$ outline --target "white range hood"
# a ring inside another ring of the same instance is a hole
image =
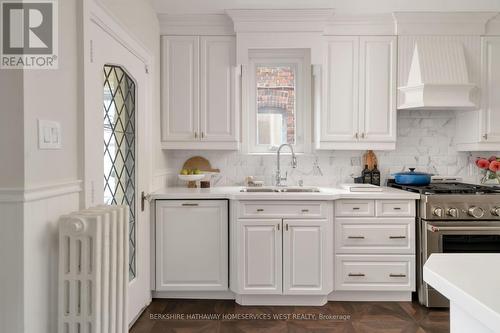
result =
[[[408,81],[406,86],[398,88],[404,95],[404,103],[397,109],[446,110],[471,110],[477,108],[470,99],[471,91],[476,87],[469,80],[463,45],[457,41],[416,41]]]

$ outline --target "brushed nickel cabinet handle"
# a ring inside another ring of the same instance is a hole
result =
[[[486,140],[488,140],[488,134],[487,133],[483,135],[483,138]]]
[[[399,207],[393,207],[393,210],[400,210],[403,208]]]
[[[204,132],[202,130],[201,135],[202,140],[205,136]]]
[[[355,133],[355,138],[358,139],[359,139],[359,134],[357,133]]]
[[[349,273],[348,276],[351,277],[363,277],[366,275],[362,273]]]
[[[301,211],[305,213],[310,211],[308,210],[310,209],[302,209]]]
[[[285,226],[286,227],[286,231],[290,230],[289,229],[289,227],[287,223]]]
[[[391,274],[393,273],[389,274],[390,277],[406,277],[406,274]]]
[[[265,209],[259,208],[255,210],[258,212],[263,212],[264,210]]]
[[[199,206],[199,204],[197,203],[183,203],[182,206],[191,206],[189,207]]]
[[[198,134],[195,130],[194,134],[194,138],[197,139],[198,138]]]
[[[365,239],[365,237],[363,236],[348,236],[348,239]]]
[[[366,136],[364,132],[361,134],[361,138],[364,139]]]
[[[353,207],[352,210],[360,210],[360,207]]]
[[[406,239],[406,236],[389,236],[390,239]]]
[[[277,229],[279,232],[280,228],[280,224],[277,224]]]

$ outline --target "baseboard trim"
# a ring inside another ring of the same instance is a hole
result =
[[[236,302],[241,305],[256,306],[321,306],[325,305],[328,301],[327,296],[317,295],[313,296],[305,295],[236,295]]]
[[[71,181],[61,182],[27,188],[0,188],[0,203],[16,203],[36,201],[68,194],[81,192],[83,188],[81,180],[73,180]]]
[[[223,300],[227,299],[234,300],[236,295],[230,291],[153,291],[153,298],[163,298],[186,299],[216,299]]]
[[[412,297],[412,291],[334,291],[328,295],[328,301],[388,301],[411,301]]]

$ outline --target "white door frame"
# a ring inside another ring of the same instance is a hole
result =
[[[89,116],[94,105],[87,102],[93,98],[90,87],[96,83],[89,79],[94,77],[91,64],[94,60],[94,53],[91,36],[91,27],[96,24],[102,31],[121,45],[144,64],[146,73],[153,73],[153,55],[136,39],[128,31],[104,5],[97,0],[84,0],[83,5],[83,34],[84,82],[83,149],[83,161],[84,195],[82,199],[82,207],[89,207],[100,203],[95,202],[94,191],[100,191],[100,188],[95,188],[91,176],[93,172],[92,166],[96,162],[89,159],[89,149],[95,149],[95,147],[89,147],[88,140],[91,136],[96,136],[89,128]],[[136,142],[137,149],[143,149],[153,147],[151,134],[153,102],[153,75],[145,75],[144,84],[146,93],[144,97],[144,110],[137,119],[136,131],[142,128],[145,143]],[[148,193],[152,187],[152,154],[142,154],[140,164],[136,169],[136,180],[142,179],[136,186],[137,217],[140,213],[140,192]],[[131,326],[151,300],[150,271],[141,274],[147,275],[147,287],[144,291],[145,304],[141,304],[142,309],[131,311],[129,306],[129,322]],[[150,247],[145,244],[141,247],[139,236],[139,226],[136,225],[137,241],[141,248],[135,250],[147,253],[147,258],[143,258],[149,268],[151,254]],[[149,227],[143,229],[150,233],[149,207],[145,207],[142,224]],[[147,234],[143,238],[149,240],[151,235]],[[138,265],[136,270],[140,273]],[[135,223],[139,222],[138,217]],[[139,126],[139,122],[144,123]]]

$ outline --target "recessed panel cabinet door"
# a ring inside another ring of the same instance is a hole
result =
[[[327,294],[331,291],[333,278],[332,273],[333,249],[328,245],[332,243],[332,239],[328,240],[328,236],[333,234],[330,229],[328,233],[328,220],[283,220],[283,286],[284,294],[301,294],[305,295],[322,294]]]
[[[193,36],[163,36],[162,39],[162,111],[162,141],[193,141],[198,137],[199,121],[199,37]]]
[[[168,200],[156,202],[156,291],[195,291],[228,290],[228,206],[227,201],[211,200]]]
[[[484,113],[484,128],[482,138],[485,142],[500,142],[500,37],[494,36],[496,37],[483,37],[483,75],[484,81],[483,85]]]
[[[396,139],[396,65],[396,36],[369,36],[371,37],[360,37],[360,75],[359,108],[360,135],[362,140],[379,142],[392,141]]]
[[[200,133],[201,140],[206,141],[238,141],[236,129],[237,122],[235,118],[237,114],[235,110],[234,92],[235,86],[234,70],[235,56],[235,38],[231,36],[207,36],[205,37],[200,37],[201,55],[200,96],[200,118],[201,122]]]
[[[327,42],[325,51],[326,57],[325,61],[326,67],[324,78],[324,90],[323,94],[325,102],[321,112],[321,141],[356,141],[356,134],[358,130],[358,89],[359,37],[353,36],[340,36],[338,37],[329,37]]]
[[[238,220],[238,256],[239,266],[240,294],[282,294],[282,220],[253,220]]]

